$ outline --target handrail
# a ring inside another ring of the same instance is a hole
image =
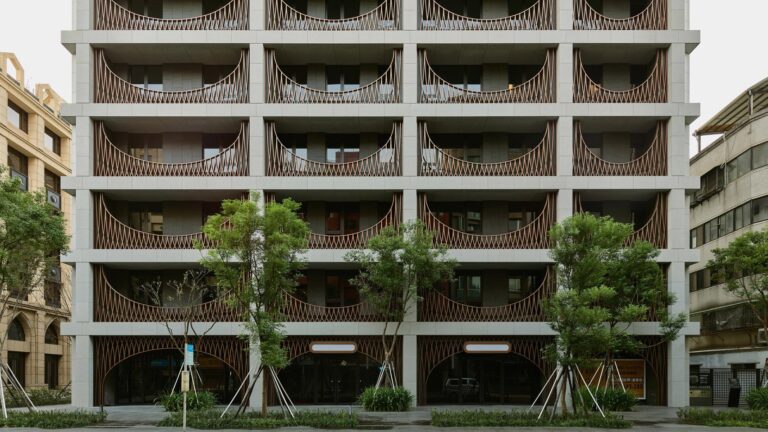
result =
[[[201,232],[182,235],[161,235],[144,232],[133,228],[123,223],[112,214],[107,207],[103,194],[95,194],[96,215],[95,220],[94,241],[96,249],[194,249],[198,242],[202,244],[205,249],[213,246],[214,242],[210,240]]]
[[[247,122],[242,122],[238,135],[233,143],[218,154],[198,161],[179,163],[161,163],[140,159],[125,152],[112,143],[107,134],[103,122],[98,121],[94,123],[94,153],[95,157],[94,168],[95,176],[241,176],[248,176],[248,163],[249,141],[248,126]]]
[[[555,29],[555,9],[553,0],[539,0],[524,11],[505,17],[485,19],[467,17],[453,12],[444,7],[436,0],[421,0],[421,17],[419,24],[419,30],[446,30],[450,31],[457,30],[461,31],[466,30],[550,30]]]
[[[235,309],[227,305],[225,298],[219,298],[193,306],[194,311],[189,311],[189,307],[171,307],[151,305],[139,302],[130,298],[116,290],[110,283],[102,266],[98,265],[94,267],[94,322],[184,322],[191,314],[195,322],[237,322],[241,320],[241,314]]]
[[[267,166],[266,171],[268,176],[401,176],[402,123],[394,122],[389,139],[384,145],[372,154],[356,161],[337,163],[320,162],[297,156],[280,141],[274,122],[268,122],[266,126],[266,152]]]
[[[552,269],[548,268],[540,285],[525,297],[515,302],[498,306],[474,306],[465,304],[452,299],[436,289],[430,289],[425,295],[423,301],[419,303],[418,320],[428,322],[500,322],[543,321],[545,317],[542,305],[544,300],[556,291],[557,287]]]
[[[420,76],[419,97],[420,103],[555,103],[555,49],[548,49],[546,54],[544,63],[539,71],[530,79],[516,86],[510,84],[508,89],[491,91],[477,91],[464,89],[445,80],[436,73],[429,62],[426,50],[420,50]]]
[[[555,194],[549,192],[541,212],[533,221],[517,230],[500,234],[493,234],[487,235],[466,233],[451,227],[435,217],[429,206],[426,194],[420,195],[419,218],[425,223],[426,227],[434,233],[434,243],[443,244],[454,249],[545,249],[549,247],[548,229],[555,223]]]
[[[249,0],[232,0],[220,8],[207,14],[195,17],[170,19],[145,16],[131,11],[112,0],[94,0],[94,10],[95,30],[248,30]]]
[[[181,91],[158,91],[137,87],[119,76],[108,65],[103,49],[94,49],[95,80],[95,103],[180,103],[246,103],[248,99],[249,66],[248,61],[248,50],[242,50],[239,61],[231,73],[219,81],[206,87]]]
[[[643,226],[632,232],[625,242],[625,245],[630,245],[637,241],[647,241],[660,249],[666,248],[667,242],[667,220],[668,216],[667,205],[667,194],[663,192],[657,193],[653,211]],[[574,193],[574,212],[580,213],[584,211],[580,193]]]
[[[266,30],[333,31],[357,31],[380,30],[401,30],[400,0],[386,0],[370,11],[355,17],[340,19],[329,19],[315,17],[301,12],[290,6],[283,0],[267,0],[265,6]]]
[[[579,103],[665,103],[667,99],[667,83],[668,79],[667,52],[663,49],[657,50],[653,69],[644,82],[628,90],[609,90],[592,80],[587,73],[582,60],[581,51],[576,49],[574,55],[574,102]]]
[[[555,121],[548,121],[547,125],[543,136],[538,145],[523,155],[506,161],[489,163],[479,163],[462,160],[448,154],[433,142],[428,131],[426,122],[419,122],[419,139],[421,156],[420,175],[427,176],[550,176],[555,175],[554,153],[555,149]]]
[[[333,103],[337,104],[352,103],[397,103],[401,101],[401,87],[400,80],[402,65],[402,54],[400,49],[395,49],[389,66],[383,74],[372,82],[352,90],[332,92],[312,88],[306,85],[298,83],[289,77],[279,66],[274,50],[267,50],[266,69],[266,84],[267,92],[266,99],[268,103]]]
[[[390,226],[397,228],[402,221],[402,196],[399,194],[393,194],[391,207],[385,216],[372,226],[356,233],[333,235],[314,233],[310,233],[308,244],[308,249],[355,249],[365,247],[370,239],[379,234],[383,228]]]
[[[376,313],[370,309],[370,306],[363,302],[358,303],[354,305],[337,307],[329,307],[312,304],[301,300],[291,294],[285,293],[285,303],[283,307],[282,314],[287,322],[384,322],[385,318],[380,314]]]
[[[580,121],[575,121],[574,126],[574,175],[579,176],[667,176],[667,156],[667,121],[658,121],[652,142],[643,154],[628,162],[610,162],[598,157],[588,146],[583,135]]]
[[[667,6],[668,0],[650,0],[648,4],[642,11],[631,17],[625,18],[613,18],[605,16],[594,9],[588,0],[574,0],[573,25],[575,30],[667,30]]]

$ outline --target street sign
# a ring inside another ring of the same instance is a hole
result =
[[[184,364],[187,366],[194,366],[194,345],[190,344],[186,344],[185,349]]]
[[[189,390],[190,385],[189,380],[189,371],[182,371],[181,380],[181,392],[188,392]]]

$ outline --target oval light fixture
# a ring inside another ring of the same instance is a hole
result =
[[[511,345],[509,342],[499,341],[492,341],[488,342],[484,341],[480,342],[472,341],[464,342],[463,348],[465,353],[472,354],[505,354],[511,352]]]
[[[355,342],[335,341],[331,342],[325,341],[314,341],[310,343],[310,352],[317,354],[352,354],[357,352],[357,345]]]

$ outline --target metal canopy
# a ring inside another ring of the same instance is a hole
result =
[[[753,114],[768,109],[768,78],[765,78],[742,93],[712,118],[694,132],[694,136],[699,136],[717,134],[722,134],[742,124],[750,118]]]

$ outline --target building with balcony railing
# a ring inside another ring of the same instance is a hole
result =
[[[79,140],[77,173],[62,184],[64,190],[77,192],[77,248],[65,261],[77,264],[77,291],[85,300],[75,311],[76,325],[65,327],[84,363],[73,378],[73,401],[79,406],[149,403],[168,382],[147,365],[179,362],[173,339],[161,336],[164,320],[179,327],[181,304],[153,302],[138,287],[149,278],[178,278],[182,270],[197,267],[202,247],[213,246],[200,231],[204,220],[226,199],[245,199],[252,190],[265,202],[293,198],[310,229],[305,268],[295,290],[285,293],[285,348],[292,363],[279,374],[293,402],[304,404],[352,404],[362,388],[374,383],[383,357],[380,333],[386,317],[376,314],[349,280],[359,271],[343,257],[385,229],[420,219],[458,263],[456,280],[435,285],[408,312],[394,352],[398,381],[416,395],[416,404],[530,404],[552,368],[540,354],[554,336],[541,305],[557,289],[548,234],[554,224],[578,212],[591,212],[634,224],[633,240],[647,240],[658,247],[669,291],[679,299],[672,310],[686,312],[685,268],[698,258],[688,242],[686,193],[699,185],[688,173],[687,126],[699,113],[688,97],[687,57],[698,44],[699,34],[687,28],[688,0],[161,0],[155,1],[77,0],[74,30],[63,32],[63,42],[76,58],[75,100],[64,113],[76,123]],[[230,399],[252,364],[238,335],[240,314],[228,308],[225,297],[188,299],[199,322],[219,321],[204,347],[204,386]],[[643,403],[684,407],[688,401],[686,337],[698,333],[696,324],[687,326],[678,341],[655,345],[660,330],[652,313],[648,322],[631,327],[651,347],[632,356],[645,364]],[[251,406],[278,403],[267,379],[251,397]],[[477,391],[461,391],[466,381]]]
[[[51,207],[65,215],[68,230],[73,201],[70,195],[62,191],[61,177],[71,175],[72,149],[72,132],[70,124],[58,115],[64,101],[48,84],[37,84],[33,90],[26,88],[24,68],[13,53],[0,53],[0,165],[4,175],[17,179],[21,191],[42,191]],[[70,382],[70,339],[60,335],[61,324],[70,320],[72,267],[59,263],[45,277],[40,287],[20,289],[16,292],[2,293],[4,302],[8,294],[8,306],[0,326],[0,332],[5,340],[2,356],[25,388],[65,388]]]
[[[762,325],[747,301],[728,292],[722,280],[717,279],[708,262],[714,258],[713,249],[727,247],[730,242],[747,232],[764,230],[768,225],[768,184],[765,179],[768,165],[768,77],[747,89],[696,130],[695,135],[699,140],[700,147],[690,161],[691,173],[701,177],[701,188],[689,194],[690,218],[690,247],[700,250],[702,260],[688,268],[691,320],[701,322],[701,336],[689,341],[691,369],[706,368],[759,369],[763,367],[768,347],[768,340],[762,330]],[[715,140],[701,149],[701,140],[715,136]]]

